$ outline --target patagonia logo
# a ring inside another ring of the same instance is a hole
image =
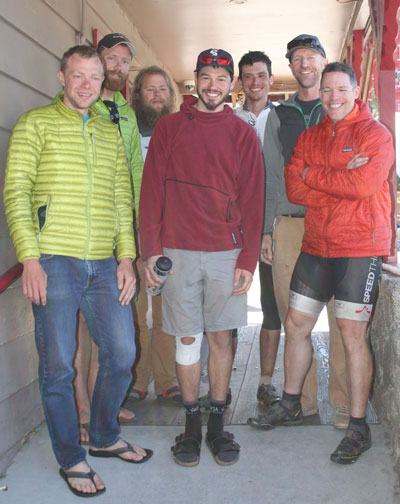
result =
[[[342,152],[351,152],[355,149],[352,147],[344,147],[342,150]]]
[[[236,237],[234,233],[232,232],[231,234],[233,242],[235,245],[238,243]]]

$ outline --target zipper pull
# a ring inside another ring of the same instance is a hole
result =
[[[334,123],[333,126],[332,137],[336,136],[335,135],[336,123]]]

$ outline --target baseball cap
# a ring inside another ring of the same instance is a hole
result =
[[[312,35],[306,34],[301,34],[296,37],[290,41],[287,45],[287,54],[284,56],[290,60],[292,53],[296,50],[302,48],[308,48],[313,50],[321,54],[325,59],[326,57],[325,50],[317,37]]]
[[[101,52],[101,49],[109,49],[122,44],[126,45],[129,49],[131,53],[132,57],[136,54],[135,48],[128,38],[122,34],[118,33],[110,33],[102,38],[98,43],[97,49]]]
[[[209,49],[201,52],[198,57],[195,72],[199,72],[203,67],[210,66],[225,68],[231,75],[233,78],[234,70],[234,64],[232,56],[227,52],[221,49]]]

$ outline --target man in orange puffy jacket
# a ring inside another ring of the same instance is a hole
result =
[[[303,132],[299,138],[290,161],[284,171],[289,202],[306,205],[305,228],[302,250],[293,273],[290,289],[290,306],[285,323],[286,344],[285,349],[285,382],[283,396],[262,415],[259,427],[269,429],[277,425],[300,425],[303,421],[300,399],[303,382],[312,362],[312,348],[310,334],[324,305],[334,296],[335,300],[335,313],[345,349],[347,378],[351,392],[351,416],[345,436],[330,458],[334,462],[342,464],[354,463],[371,445],[371,433],[366,421],[366,411],[373,370],[372,360],[366,337],[368,323],[376,297],[377,284],[381,271],[382,257],[389,254],[391,241],[390,196],[387,178],[394,159],[392,137],[385,127],[375,121],[366,105],[358,100],[360,92],[353,69],[344,63],[331,63],[323,70],[320,91],[322,105],[326,114],[320,124]]]

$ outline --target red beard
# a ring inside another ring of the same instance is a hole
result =
[[[108,71],[110,72],[106,72],[106,76],[103,85],[103,87],[111,91],[121,91],[125,86],[128,76],[129,75],[125,75],[120,72],[116,71]]]

